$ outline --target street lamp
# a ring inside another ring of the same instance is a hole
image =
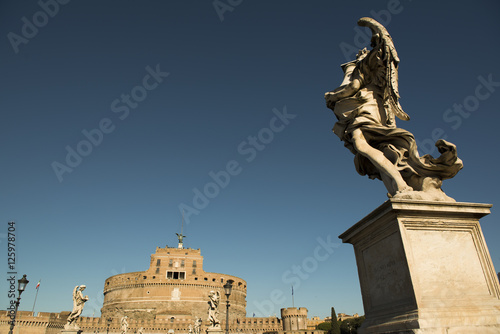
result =
[[[233,280],[227,280],[225,285],[223,286],[225,291],[225,294],[227,298],[226,303],[226,334],[229,334],[229,309],[230,305],[229,301],[229,297],[231,294]]]
[[[17,315],[17,311],[20,304],[21,295],[24,290],[25,290],[26,286],[29,282],[26,278],[26,274],[24,274],[22,278],[18,280],[18,290],[19,294],[17,300],[15,304],[16,304],[14,315],[11,321],[11,324],[9,334],[13,334],[13,329],[15,325],[15,320]]]

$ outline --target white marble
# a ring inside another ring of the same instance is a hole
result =
[[[343,242],[353,244],[356,257],[366,319],[359,333],[486,333],[500,333],[500,286],[479,223],[480,218],[490,213],[491,205],[485,204],[402,200],[390,199],[340,236]]]
[[[411,118],[404,112],[399,102],[398,79],[398,66],[400,61],[391,37],[385,27],[371,18],[365,17],[358,20],[358,25],[371,28],[372,33],[371,44],[372,50],[363,49],[358,52],[356,59],[341,66],[344,73],[343,81],[339,87],[325,94],[327,107],[333,111],[337,120],[332,131],[343,141],[345,146],[355,155],[354,161],[357,172],[370,178],[382,180],[388,192],[389,197],[420,200],[447,201],[455,201],[441,190],[442,180],[454,177],[462,167],[462,161],[458,158],[456,146],[442,139],[438,140],[435,144],[442,156],[437,158],[427,155],[420,157],[413,134],[396,126],[396,118],[407,121]]]
[[[67,322],[64,327],[65,330],[79,330],[80,328],[76,325],[76,321],[80,316],[83,310],[85,302],[89,300],[89,296],[83,296],[82,292],[86,289],[86,285],[75,286],[73,293],[73,309],[67,318]]]

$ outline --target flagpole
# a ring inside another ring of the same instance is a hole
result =
[[[292,286],[292,307],[294,307],[294,298],[293,285]]]
[[[36,293],[36,294],[34,302],[32,312],[34,317],[34,310],[38,294],[39,290],[39,288],[41,280],[38,281],[40,282],[38,282],[36,290],[37,290]]]

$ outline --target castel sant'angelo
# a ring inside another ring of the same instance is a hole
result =
[[[181,320],[188,320],[200,318],[205,319],[207,311],[207,302],[210,291],[218,291],[224,296],[223,285],[230,279],[233,286],[230,298],[231,309],[230,314],[230,320],[241,319],[246,316],[246,283],[242,278],[224,274],[205,272],[203,268],[203,258],[199,249],[183,248],[181,242],[177,248],[156,248],[156,252],[152,255],[149,269],[143,272],[135,272],[116,275],[106,279],[104,289],[104,302],[101,311],[102,317],[119,318],[126,315],[132,320],[147,320],[165,317]],[[225,308],[220,307],[221,317],[225,319]]]
[[[308,326],[307,308],[287,308],[281,310],[281,319],[277,317],[246,317],[246,300],[247,282],[241,278],[226,274],[206,272],[203,267],[203,258],[200,249],[183,248],[183,235],[178,233],[179,242],[177,247],[156,248],[156,252],[151,257],[149,268],[145,271],[120,274],[109,277],[104,283],[104,300],[100,317],[78,317],[77,324],[84,333],[122,333],[121,319],[127,316],[128,326],[128,333],[138,333],[140,328],[145,333],[191,333],[196,321],[201,318],[201,333],[204,333],[209,323],[207,319],[208,311],[208,297],[211,292],[219,292],[222,297],[218,310],[222,329],[226,327],[226,299],[223,287],[229,280],[232,284],[232,291],[229,298],[230,305],[229,316],[229,330],[233,333],[282,333],[293,332],[305,334],[323,334],[312,326]],[[18,311],[14,333],[31,334],[50,334],[61,333],[70,311],[57,313]],[[0,333],[7,333],[10,319],[8,310],[0,313]]]

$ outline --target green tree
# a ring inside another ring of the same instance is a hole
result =
[[[331,310],[331,328],[328,334],[341,334],[339,323],[337,320],[337,316],[334,307],[332,307]]]
[[[365,319],[365,318],[366,317],[362,316],[360,317],[347,319],[341,322],[340,329],[340,334],[357,334],[359,328]]]
[[[330,332],[331,328],[331,322],[324,322],[319,324],[315,327],[317,328],[315,329],[322,330]]]

